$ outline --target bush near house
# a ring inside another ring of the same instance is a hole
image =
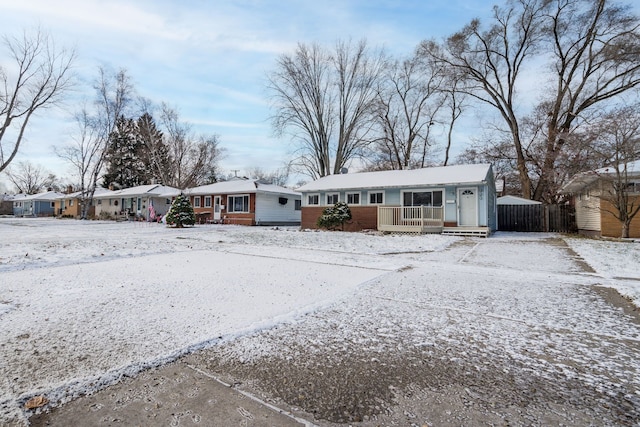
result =
[[[182,194],[177,196],[172,205],[166,217],[166,221],[167,225],[174,226],[177,228],[182,228],[185,226],[193,226],[195,223],[195,216],[193,208],[187,196]]]
[[[335,230],[338,226],[344,231],[344,223],[352,219],[352,215],[349,206],[343,202],[338,202],[332,207],[328,207],[324,209],[322,215],[318,219],[317,223],[318,227],[330,230]]]

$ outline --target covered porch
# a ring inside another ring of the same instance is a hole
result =
[[[414,207],[396,207],[378,206],[377,227],[379,231],[386,232],[425,233],[442,233],[444,225],[443,207],[418,206]]]

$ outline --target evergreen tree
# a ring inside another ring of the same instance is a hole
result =
[[[145,113],[137,120],[136,127],[136,137],[139,144],[139,157],[145,168],[145,181],[150,182],[161,183],[165,185],[171,185],[172,181],[171,177],[172,173],[172,163],[168,147],[165,142],[163,133],[159,130],[151,114]]]
[[[324,228],[330,230],[335,230],[339,225],[343,231],[344,229],[344,223],[352,219],[352,215],[349,206],[343,202],[338,202],[332,207],[328,207],[324,209],[322,215],[318,219],[317,224],[320,228]]]
[[[112,184],[116,184],[122,188],[127,188],[145,184],[149,182],[145,178],[145,166],[139,157],[140,149],[140,144],[136,137],[136,127],[135,122],[131,119],[120,116],[116,123],[116,127],[109,137],[109,143],[106,156],[107,166],[107,170],[103,177],[103,186],[108,187]]]
[[[173,202],[167,215],[166,216],[166,223],[177,228],[182,228],[185,226],[191,226],[195,224],[195,216],[193,208],[187,196],[180,194]]]

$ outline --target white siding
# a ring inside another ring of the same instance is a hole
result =
[[[256,193],[256,207],[255,218],[258,225],[268,223],[295,223],[299,224],[301,220],[301,210],[295,210],[295,200],[301,200],[300,196],[290,195],[280,195],[272,193]],[[280,197],[288,198],[288,201],[284,206],[278,202]]]
[[[592,189],[590,194],[585,188],[582,193],[576,196],[575,204],[576,212],[576,222],[579,230],[601,231],[600,214],[600,200]]]

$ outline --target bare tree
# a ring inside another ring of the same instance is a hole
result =
[[[414,167],[424,167],[427,153],[430,145],[429,136],[430,128],[444,102],[443,87],[444,73],[431,62],[421,61],[417,56],[403,61],[397,61],[389,66],[377,94],[376,119],[379,137],[375,140],[376,162],[387,169],[408,169]]]
[[[56,179],[55,175],[48,171],[40,165],[35,165],[28,161],[20,161],[16,165],[12,165],[4,171],[6,175],[19,193],[28,194],[36,194],[48,188],[53,187],[56,183]]]
[[[85,106],[76,116],[77,130],[69,144],[56,149],[57,155],[71,164],[76,178],[79,184],[81,212],[81,218],[86,219],[104,166],[106,151],[110,133],[113,131],[118,117],[125,113],[130,104],[134,90],[127,72],[123,68],[115,73],[100,66],[98,77],[93,86],[96,91],[96,99],[93,110]]]
[[[498,111],[508,128],[514,145],[518,170],[524,196],[530,199],[531,193],[531,184],[520,137],[520,131],[517,113],[516,91],[526,60],[535,53],[542,36],[543,0],[515,0],[509,2],[506,8],[493,7],[492,24],[484,31],[479,20],[473,20],[460,31],[448,38],[442,50],[434,48],[432,41],[423,42],[421,52],[452,68],[453,72],[464,78],[464,85],[460,90],[482,103],[490,105]]]
[[[601,121],[590,129],[599,144],[599,160],[607,166],[596,171],[602,186],[600,190],[600,209],[610,214],[621,223],[621,238],[629,238],[630,223],[640,211],[640,181],[640,104],[622,106],[613,110],[605,115]]]
[[[605,0],[510,0],[505,8],[495,7],[491,26],[482,32],[479,20],[474,20],[461,31],[447,39],[445,53],[437,58],[462,73],[466,83],[465,91],[476,99],[495,108],[510,131],[523,197],[549,201],[554,199],[558,186],[556,170],[580,117],[588,116],[590,111],[599,108],[640,84],[640,22],[627,6],[621,6]],[[550,66],[553,75],[538,73],[539,79],[532,87],[548,89],[537,98],[544,100],[537,108],[546,108],[546,130],[538,135],[544,142],[535,156],[527,156],[522,130],[522,117],[534,111],[518,110],[524,106],[518,95],[526,90],[521,78],[526,66],[533,67],[534,61],[543,59],[538,53],[554,53]],[[537,164],[531,165],[530,159],[536,159]],[[427,54],[433,50],[423,49]]]
[[[275,132],[279,135],[290,133],[298,145],[296,166],[303,172],[314,178],[337,173],[352,159],[362,154],[362,149],[370,142],[373,112],[377,83],[381,75],[385,60],[382,52],[370,53],[365,40],[355,45],[349,42],[338,42],[333,53],[316,44],[309,45],[299,44],[294,55],[283,55],[278,59],[275,71],[270,74],[268,88],[272,94],[271,99],[274,112],[272,119]]]
[[[164,127],[165,142],[168,152],[169,162],[171,166],[170,175],[166,184],[182,189],[214,182],[217,180],[218,170],[218,162],[223,154],[217,135],[194,135],[191,126],[187,123],[180,121],[178,112],[166,104],[161,105],[161,121]]]
[[[269,172],[260,167],[255,167],[251,168],[247,171],[249,176],[258,180],[275,185],[282,186],[286,186],[288,182],[290,174],[291,168],[291,164],[287,164],[282,167]]]
[[[3,41],[13,61],[8,70],[0,66],[0,173],[8,166],[17,154],[32,116],[38,111],[57,104],[73,84],[71,68],[75,58],[75,52],[63,49],[57,49],[51,37],[40,28],[31,33],[24,32],[21,37],[4,36]]]

